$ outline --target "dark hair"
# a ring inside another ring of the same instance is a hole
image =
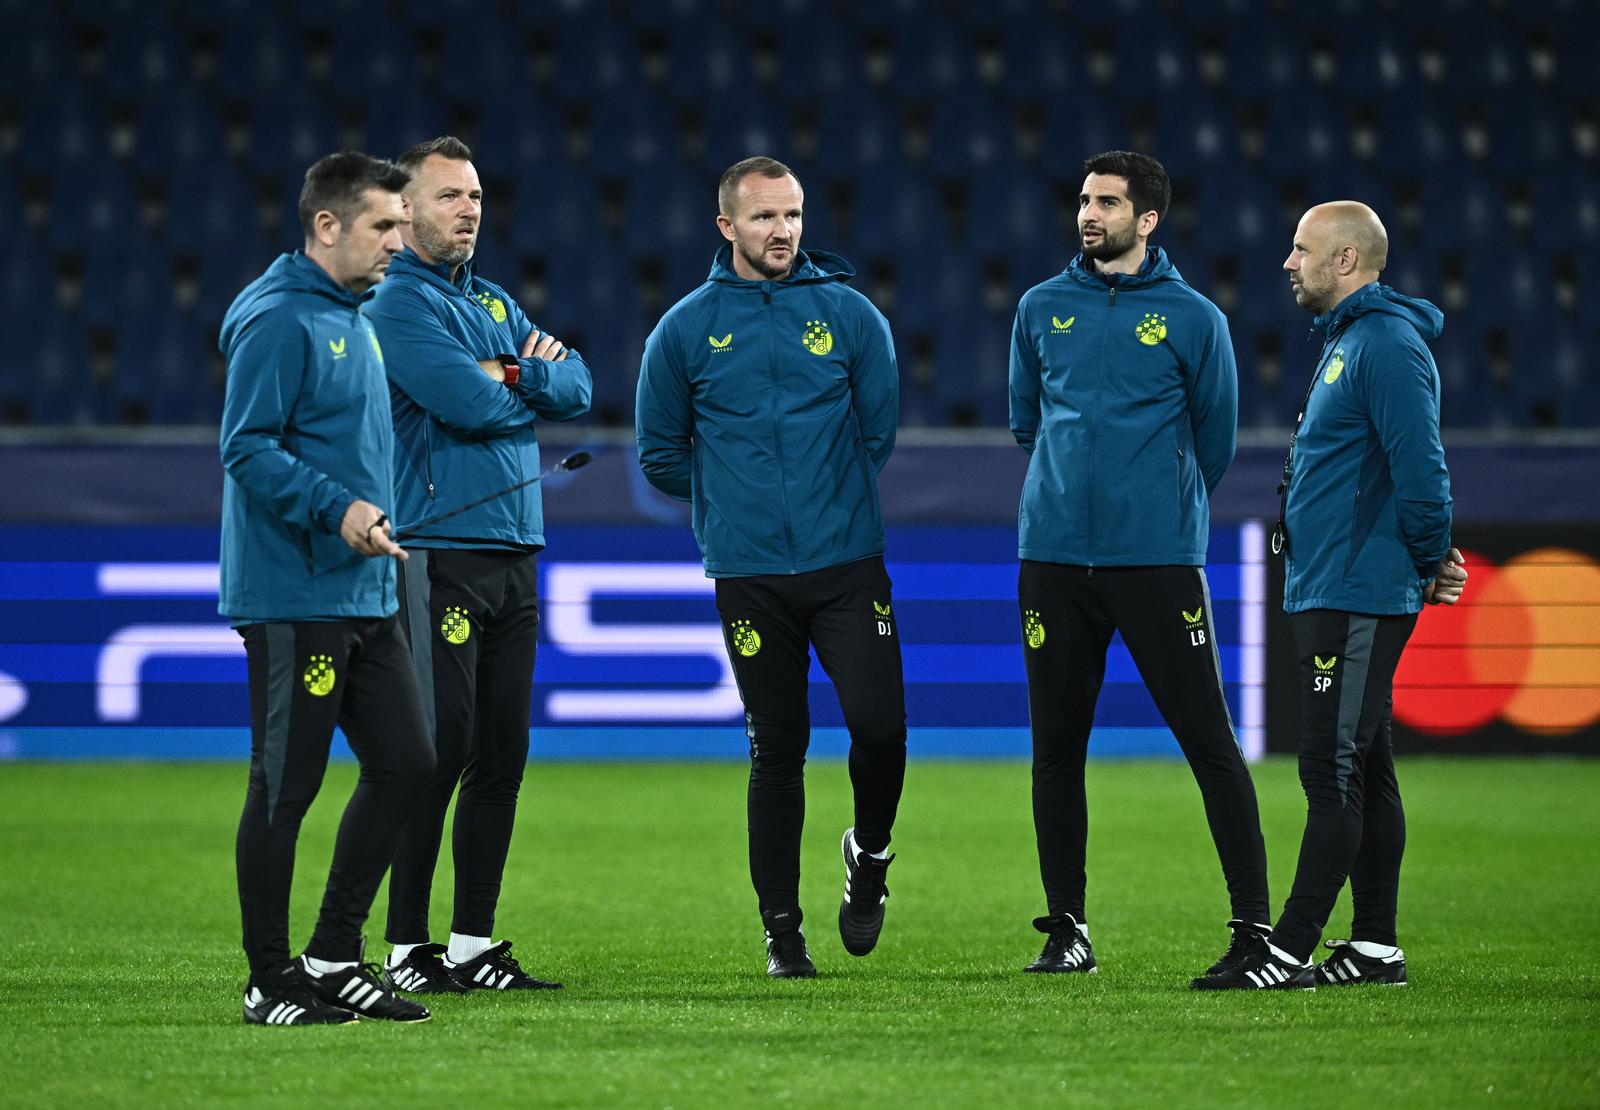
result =
[[[309,236],[313,232],[317,213],[324,210],[332,211],[343,223],[347,223],[362,210],[365,193],[371,188],[396,193],[403,191],[410,175],[393,163],[356,151],[345,151],[324,157],[307,170],[298,203],[298,210],[304,231]]]
[[[428,157],[436,154],[446,159],[454,161],[471,161],[473,157],[471,150],[464,142],[454,136],[446,135],[417,144],[403,152],[396,160],[396,164],[409,174],[414,175],[420,166]]]
[[[1159,220],[1165,217],[1171,199],[1171,182],[1161,162],[1145,154],[1125,151],[1110,151],[1093,156],[1084,163],[1084,173],[1118,176],[1128,180],[1127,194],[1136,218],[1148,211],[1155,211]]]
[[[719,213],[731,216],[735,205],[735,195],[740,182],[748,175],[757,174],[770,179],[777,179],[786,176],[794,176],[793,171],[783,163],[766,156],[756,156],[741,160],[728,168],[720,178],[718,188],[718,199]]]

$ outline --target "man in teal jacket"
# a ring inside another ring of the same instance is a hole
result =
[[[875,478],[894,448],[899,388],[889,325],[866,298],[843,284],[855,272],[844,260],[822,251],[801,252],[803,192],[789,168],[771,158],[751,158],[731,166],[720,181],[718,226],[726,240],[706,282],[665,314],[647,341],[638,388],[636,417],[640,464],[652,485],[692,506],[694,532],[711,578],[744,708],[751,756],[748,804],[750,870],[767,936],[768,975],[781,978],[816,975],[800,928],[799,867],[804,805],[803,768],[809,737],[808,672],[811,645],[835,686],[850,735],[855,822],[843,835],[846,888],[838,922],[845,949],[858,957],[873,950],[882,927],[890,835],[902,788],[906,756],[904,691]]]
[[[433,770],[434,758],[397,620],[394,566],[407,556],[390,538],[393,526],[381,506],[393,504],[392,441],[382,355],[361,307],[401,246],[403,170],[359,153],[326,157],[308,171],[299,204],[306,249],[281,257],[237,297],[224,318],[219,343],[228,363],[220,442],[224,481],[219,611],[242,633],[247,653],[252,743],[249,787],[236,843],[239,894],[250,975],[243,1017],[250,1024],[297,1025],[354,1021],[357,1015],[423,1021],[429,1011],[395,995],[387,980],[361,962],[363,925],[412,803]],[[290,960],[287,918],[299,825],[321,784],[336,723],[343,728],[362,769],[342,819],[317,926],[300,960]]]
[[[1318,205],[1304,214],[1285,265],[1298,305],[1312,312],[1325,341],[1285,466],[1282,510],[1272,546],[1287,557],[1284,603],[1296,640],[1302,691],[1299,771],[1309,810],[1292,892],[1267,944],[1237,966],[1195,981],[1197,989],[1300,989],[1365,982],[1404,984],[1405,958],[1396,943],[1396,905],[1406,825],[1394,768],[1391,731],[1393,675],[1423,603],[1456,603],[1467,579],[1460,552],[1451,547],[1452,501],[1439,429],[1439,375],[1426,341],[1440,334],[1444,315],[1429,302],[1400,295],[1377,281],[1387,261],[1388,238],[1376,214],[1364,204],[1347,201]],[[1314,969],[1309,960],[1347,877],[1354,901],[1350,940],[1328,941],[1332,954]]]
[[[469,148],[449,135],[414,146],[397,160],[412,177],[405,191],[412,220],[386,281],[366,309],[385,351],[397,444],[395,477],[397,516],[408,524],[488,498],[407,540],[414,556],[400,573],[401,611],[438,757],[434,779],[417,802],[395,860],[390,886],[388,970],[402,989],[417,993],[550,988],[560,985],[527,975],[511,954],[511,942],[491,938],[528,750],[532,687],[539,619],[536,554],[544,545],[540,484],[492,497],[541,473],[536,424],[579,417],[589,409],[592,378],[582,358],[533,326],[507,291],[477,275],[472,260],[482,215],[482,192]],[[453,832],[454,908],[447,945],[430,939],[429,905],[445,815],[460,782]]]
[[[1033,813],[1048,914],[1033,922],[1048,938],[1030,973],[1093,972],[1097,967],[1085,919],[1087,812],[1083,767],[1111,636],[1118,631],[1195,774],[1231,898],[1233,941],[1213,969],[1232,964],[1270,930],[1266,862],[1252,780],[1237,743],[1224,695],[1211,601],[1203,569],[1208,544],[1209,498],[1235,455],[1237,373],[1225,318],[1147,241],[1165,215],[1171,187],[1161,163],[1143,154],[1113,151],[1087,160],[1078,219],[1082,250],[1064,272],[1024,294],[1015,319],[1010,364],[1011,426],[1016,439],[1031,455],[1019,511],[1019,594],[1033,742]]]

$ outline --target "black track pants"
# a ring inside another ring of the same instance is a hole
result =
[[[1400,866],[1405,846],[1405,819],[1394,766],[1391,730],[1393,677],[1418,615],[1372,616],[1329,610],[1314,610],[1291,614],[1302,686],[1299,774],[1309,807],[1294,883],[1271,942],[1303,961],[1313,953],[1346,878],[1351,882],[1353,909],[1351,939],[1394,946]]]
[[[296,845],[301,823],[324,778],[335,723],[342,727],[360,764],[359,780],[340,823],[325,894],[306,954],[333,962],[357,959],[365,920],[414,800],[433,772],[434,760],[407,651],[396,618],[388,619],[254,624],[240,629],[246,645],[252,732],[252,758],[247,796],[237,836],[236,853],[244,948],[254,974],[267,971],[289,961],[289,906]]]
[[[429,913],[432,884],[450,799],[460,783],[452,834],[455,883],[451,932],[474,936],[491,936],[528,753],[532,684],[540,616],[535,555],[521,552],[457,549],[413,550],[400,575],[401,609],[429,725],[436,742],[437,770],[414,808],[393,867],[386,938],[392,943],[422,943],[430,940]]]
[[[1202,569],[1186,566],[1094,568],[1023,560],[1018,580],[1033,743],[1033,808],[1041,873],[1049,912],[1085,919],[1087,808],[1084,779],[1086,753],[1112,632],[1120,631],[1139,672],[1188,761],[1201,791],[1209,826],[1222,866],[1234,917],[1260,923],[1270,921],[1265,854],[1252,778],[1237,744],[1224,695],[1208,590]]]
[[[857,843],[863,850],[880,851],[887,847],[903,786],[906,757],[906,716],[899,638],[891,601],[891,585],[881,556],[802,574],[717,579],[716,601],[745,711],[751,758],[748,803],[750,871],[764,917],[798,911],[801,837],[804,818],[804,764],[810,736],[807,678],[811,645],[834,686],[851,739],[849,770],[853,791]]]

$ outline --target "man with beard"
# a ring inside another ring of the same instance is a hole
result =
[[[647,340],[637,393],[637,434],[642,472],[662,492],[692,503],[693,525],[724,627],[727,648],[744,706],[751,761],[747,800],[750,871],[767,937],[768,976],[806,979],[817,974],[802,934],[799,891],[805,757],[809,741],[808,675],[811,646],[834,685],[851,739],[849,762],[855,821],[841,839],[847,882],[837,921],[845,950],[860,957],[874,949],[883,924],[890,837],[905,775],[906,729],[901,659],[886,568],[876,478],[893,449],[897,423],[898,377],[888,323],[866,298],[843,284],[855,271],[844,259],[824,251],[800,251],[804,194],[792,171],[774,159],[759,156],[736,163],[719,180],[717,224],[724,239],[706,282],[670,309]]]
[[[541,493],[537,483],[498,498],[490,495],[540,473],[537,420],[571,420],[589,409],[592,378],[581,357],[533,325],[503,288],[479,277],[471,264],[482,215],[482,189],[466,145],[448,136],[414,146],[397,160],[413,176],[405,192],[411,222],[382,294],[367,308],[386,356],[396,441],[395,488],[398,520],[411,523],[488,497],[486,501],[414,536],[399,582],[400,608],[438,757],[436,773],[415,806],[392,868],[387,938],[394,946],[386,965],[399,987],[416,993],[557,988],[525,973],[511,953],[511,941],[492,941],[495,913],[528,751],[532,683],[539,616],[535,554],[544,546]],[[446,810],[459,780],[460,787],[452,838],[455,873],[453,918],[447,945],[431,942],[429,900]]]
[[[1049,939],[1027,972],[1094,972],[1097,967],[1085,917],[1087,813],[1084,778],[1087,748],[1112,636],[1117,631],[1195,775],[1230,895],[1232,942],[1213,970],[1227,968],[1262,947],[1270,929],[1265,855],[1253,783],[1238,746],[1223,689],[1212,603],[1203,569],[1208,545],[1209,497],[1235,455],[1237,407],[1236,368],[1225,317],[1186,283],[1161,249],[1146,245],[1166,213],[1171,185],[1161,163],[1143,154],[1110,151],[1087,160],[1077,216],[1082,250],[1064,272],[1024,294],[1015,319],[1010,364],[1010,428],[1031,456],[1019,510],[1019,595],[1033,742],[1033,815],[1048,913],[1033,923]]]
[[[1195,989],[1309,989],[1365,983],[1405,985],[1407,967],[1396,937],[1397,893],[1406,832],[1391,739],[1393,676],[1423,604],[1456,604],[1468,579],[1460,551],[1451,546],[1452,501],[1439,428],[1440,376],[1426,342],[1442,331],[1443,315],[1437,307],[1378,283],[1389,250],[1386,231],[1374,211],[1360,202],[1340,201],[1315,206],[1303,215],[1285,263],[1296,300],[1325,338],[1285,467],[1282,509],[1272,546],[1287,557],[1284,602],[1296,643],[1302,701],[1299,770],[1308,812],[1293,888],[1268,942],[1234,967],[1195,980]],[[1313,968],[1310,959],[1346,879],[1352,894],[1351,940],[1328,940],[1331,955]]]

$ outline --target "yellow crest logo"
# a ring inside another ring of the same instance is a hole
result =
[[[761,650],[761,637],[748,620],[736,620],[730,626],[730,632],[731,640],[735,650],[741,655],[747,657],[754,657]]]
[[[335,359],[341,359],[347,356],[346,345],[346,336],[341,336],[336,340],[328,339],[328,345]]]
[[[729,332],[720,340],[712,336],[707,336],[708,342],[714,351],[721,352],[728,350],[731,345],[734,336]]]
[[[1064,321],[1052,314],[1051,321],[1053,326],[1052,331],[1053,334],[1070,334],[1070,330],[1075,321],[1076,317],[1071,315]]]
[[[453,645],[461,645],[469,639],[471,628],[469,614],[465,609],[457,606],[450,606],[445,610],[440,627],[440,633],[447,642]]]
[[[1040,615],[1036,610],[1025,610],[1023,626],[1025,642],[1029,648],[1036,650],[1042,647],[1046,639],[1046,632]]]
[[[303,682],[306,689],[313,696],[324,697],[333,690],[336,680],[336,674],[332,666],[331,657],[327,655],[312,655],[303,673]]]
[[[827,322],[822,321],[808,321],[802,340],[809,353],[819,356],[827,355],[833,349],[833,338]]]
[[[1323,376],[1323,381],[1330,385],[1337,381],[1345,366],[1342,348],[1336,350],[1329,362]]]
[[[507,319],[507,312],[504,302],[499,298],[493,296],[487,292],[481,292],[475,296],[478,301],[496,323],[504,323]]]
[[[1202,623],[1201,619],[1203,615],[1203,607],[1191,613],[1187,611],[1180,610],[1187,627],[1192,628],[1198,627]]]
[[[1332,671],[1335,667],[1338,659],[1338,655],[1330,656],[1325,662],[1320,656],[1314,655],[1314,663],[1318,671],[1326,673]]]
[[[875,613],[881,617],[887,617],[891,615],[891,604],[885,603],[879,603],[874,600],[873,605]]]
[[[1136,326],[1136,335],[1140,343],[1149,346],[1156,346],[1167,338],[1166,316],[1147,312]]]

